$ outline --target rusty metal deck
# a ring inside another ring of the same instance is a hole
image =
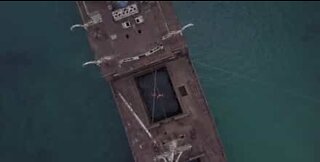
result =
[[[115,1],[102,1],[96,2],[92,1],[78,1],[77,3],[83,22],[83,27],[87,30],[88,34],[89,43],[95,54],[94,56],[95,64],[101,67],[101,73],[111,85],[115,101],[116,101],[133,155],[135,162],[150,162],[173,161],[172,157],[180,162],[194,161],[209,162],[226,162],[226,158],[216,128],[213,117],[211,115],[196,74],[189,58],[188,50],[182,34],[168,34],[181,29],[171,2],[128,1],[127,6],[131,6],[132,11],[125,10],[123,15],[119,14],[119,8],[115,8]],[[151,121],[146,110],[146,104],[143,100],[135,79],[140,76],[165,67],[170,78],[174,92],[181,108],[182,112],[177,115],[155,122]],[[180,91],[182,86],[185,91]],[[117,15],[115,18],[112,14]],[[137,8],[133,9],[135,5]],[[172,147],[174,151],[170,150]]]

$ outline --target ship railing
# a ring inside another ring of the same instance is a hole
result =
[[[121,64],[128,62],[134,61],[136,60],[140,60],[138,59],[142,58],[146,56],[149,56],[165,48],[164,47],[163,45],[159,45],[149,50],[148,51],[137,56],[125,58],[119,61],[119,65],[121,66]]]

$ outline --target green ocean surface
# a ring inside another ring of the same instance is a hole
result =
[[[190,50],[190,54],[211,109],[217,123],[219,133],[229,162],[320,162],[320,2],[173,2],[181,24],[194,23],[194,27],[187,29],[184,34]],[[97,67],[91,66],[82,69],[82,63],[93,59],[93,54],[89,46],[85,31],[79,28],[73,32],[69,31],[70,26],[81,21],[75,2],[53,2],[0,2],[0,162],[129,162],[133,160],[123,127],[108,84],[101,76]]]

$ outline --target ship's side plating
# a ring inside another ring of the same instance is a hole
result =
[[[214,123],[194,69],[190,60],[186,43],[183,37],[183,31],[194,24],[189,24],[181,28],[170,2],[148,1],[102,1],[96,2],[78,1],[77,4],[84,24],[73,25],[71,30],[80,27],[85,29],[88,33],[89,42],[95,54],[94,60],[86,62],[84,66],[93,64],[101,67],[102,76],[110,83],[113,93],[134,158],[135,162],[185,162],[189,161],[200,162],[225,162],[226,158]]]

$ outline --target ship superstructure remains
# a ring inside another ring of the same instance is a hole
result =
[[[110,84],[127,136],[135,162],[226,162],[226,158],[212,117],[195,72],[189,57],[187,45],[183,37],[183,31],[194,24],[190,24],[180,27],[171,2],[151,1],[79,1],[77,3],[83,22],[72,26],[70,30],[77,30],[74,28],[84,28],[87,32],[90,45],[95,54],[93,60],[84,63],[83,66],[98,65],[101,69],[102,75]]]

